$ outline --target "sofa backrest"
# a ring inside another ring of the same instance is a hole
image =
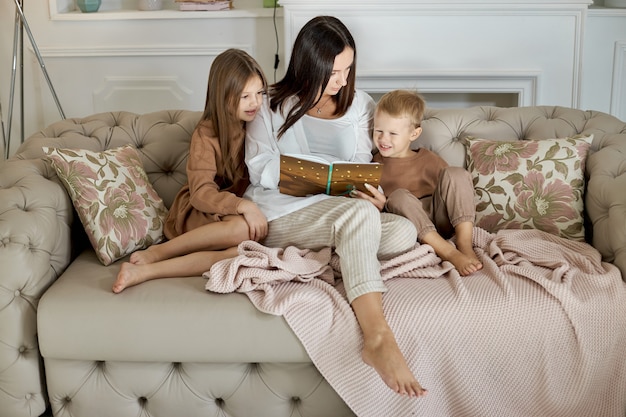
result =
[[[186,166],[191,135],[201,116],[201,112],[185,110],[167,110],[140,115],[128,112],[112,112],[96,114],[83,118],[72,118],[59,121],[32,135],[17,151],[13,158],[20,159],[35,159],[43,156],[43,147],[76,148],[100,151],[130,144],[138,149],[146,172],[155,189],[169,208],[177,192],[186,182]]]
[[[186,181],[186,165],[191,135],[200,117],[202,112],[183,110],[168,110],[139,115],[127,112],[113,112],[96,114],[83,118],[74,118],[58,121],[30,137],[18,150],[14,158],[23,159],[40,158],[43,154],[42,147],[80,148],[99,151],[129,144],[139,149],[147,173],[156,190],[169,207],[177,191]],[[465,167],[465,147],[461,139],[470,136],[494,140],[521,140],[554,138],[593,133],[595,138],[592,151],[601,148],[607,135],[624,133],[624,123],[614,117],[604,113],[549,106],[502,108],[486,106],[478,106],[464,109],[426,109],[422,126],[424,131],[414,146],[424,147],[436,152],[452,165]]]
[[[465,166],[465,147],[462,138],[473,137],[495,140],[529,140],[570,137],[581,134],[588,135],[593,134],[594,138],[585,167],[586,182],[585,201],[586,228],[589,242],[602,254],[603,260],[614,263],[622,272],[622,276],[626,279],[626,188],[626,123],[606,113],[594,111],[586,111],[555,106],[540,106],[513,108],[501,108],[482,106],[463,109],[427,109],[422,123],[423,131],[416,145],[435,151],[452,165]]]
[[[465,167],[465,146],[462,139],[470,136],[494,140],[521,140],[569,137],[579,134],[594,134],[592,149],[586,165],[588,183],[585,198],[585,208],[593,234],[591,241],[607,261],[614,262],[626,274],[626,186],[626,123],[606,113],[551,106],[501,108],[486,106],[478,106],[464,109],[427,109],[422,123],[423,133],[415,145],[427,148],[439,154],[452,165]],[[42,146],[55,147],[83,148],[99,151],[131,143],[139,149],[147,173],[156,190],[169,208],[179,188],[186,182],[186,165],[191,135],[200,117],[200,112],[179,110],[175,111],[162,111],[141,115],[125,112],[102,113],[87,117],[62,120],[31,136],[18,150],[14,158],[21,159],[39,158],[43,155]]]
[[[465,167],[465,146],[462,139],[472,137],[494,140],[529,140],[570,137],[580,134],[594,134],[594,142],[592,152],[603,147],[606,141],[605,135],[624,134],[625,123],[610,115],[601,112],[587,111],[555,106],[542,106],[503,108],[484,106],[479,106],[463,109],[426,109],[422,125],[423,131],[415,146],[424,147],[436,152],[452,165]]]

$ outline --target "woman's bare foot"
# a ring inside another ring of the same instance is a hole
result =
[[[159,245],[153,245],[144,250],[139,250],[132,253],[130,257],[130,263],[138,265],[144,264],[148,264],[156,262],[163,260],[160,255],[157,246]]]
[[[124,262],[121,266],[120,270],[114,283],[112,289],[114,293],[119,293],[128,287],[136,285],[145,281],[148,279],[145,274],[142,273],[145,267],[144,265],[136,265],[132,263],[128,262]]]
[[[428,392],[418,382],[409,368],[402,354],[390,329],[389,330],[378,334],[364,341],[364,348],[362,352],[362,357],[364,362],[376,370],[387,386],[397,393],[411,397],[422,397]]]

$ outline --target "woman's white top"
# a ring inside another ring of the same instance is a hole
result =
[[[280,154],[314,155],[330,162],[342,161],[359,162],[370,162],[372,158],[372,146],[371,131],[375,102],[365,91],[357,90],[352,104],[344,116],[336,119],[322,119],[305,115],[290,128],[277,140],[278,131],[285,121],[283,114],[272,112],[269,107],[269,97],[265,99],[258,114],[252,122],[248,122],[246,128],[245,159],[249,172],[251,183],[244,196],[255,202],[269,221],[308,206],[329,196],[321,194],[304,197],[296,197],[279,193],[280,165]],[[287,105],[284,115],[289,109]]]

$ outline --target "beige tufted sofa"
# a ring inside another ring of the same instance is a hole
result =
[[[302,346],[283,319],[258,312],[243,294],[215,294],[204,291],[204,278],[155,280],[114,295],[110,289],[120,265],[101,266],[87,241],[68,197],[50,166],[42,160],[42,147],[72,147],[102,150],[130,143],[140,150],[145,168],[155,188],[169,206],[185,179],[185,167],[190,136],[201,113],[188,111],[164,111],[142,115],[119,112],[57,122],[29,138],[11,159],[0,166],[0,417],[40,416],[49,404],[55,416],[89,417],[102,416],[232,416],[245,417],[348,416],[353,414],[313,366]],[[556,107],[498,108],[476,107],[468,109],[428,109],[423,126],[421,145],[437,152],[454,165],[464,165],[464,147],[459,139],[468,135],[496,139],[536,139],[594,133],[593,151],[587,162],[588,184],[586,207],[590,242],[626,276],[626,124],[607,114]]]

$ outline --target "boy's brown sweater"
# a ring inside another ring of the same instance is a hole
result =
[[[373,161],[383,163],[383,172],[380,184],[386,196],[388,196],[397,189],[402,188],[407,189],[418,198],[422,198],[433,194],[435,188],[440,174],[443,169],[448,166],[447,162],[435,153],[425,148],[412,151],[412,155],[404,158],[393,158],[383,157],[378,153],[374,155]]]

